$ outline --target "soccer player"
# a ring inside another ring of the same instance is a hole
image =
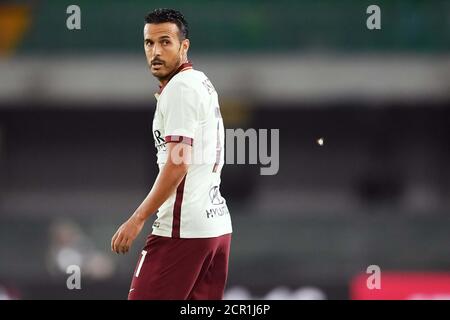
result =
[[[232,228],[230,216],[225,199],[220,195],[220,176],[224,161],[224,128],[219,106],[217,92],[205,74],[194,69],[187,56],[190,44],[188,37],[188,24],[180,12],[170,9],[157,9],[146,16],[144,30],[144,48],[151,74],[160,81],[160,89],[156,95],[157,103],[153,121],[153,136],[155,143],[159,173],[149,194],[128,220],[120,226],[111,241],[112,250],[117,253],[126,253],[150,216],[157,211],[157,218],[140,256],[132,280],[128,299],[211,299],[222,300],[227,277]]]

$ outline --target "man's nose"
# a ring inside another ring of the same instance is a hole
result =
[[[153,57],[156,57],[161,55],[161,47],[158,43],[154,43],[156,44],[153,47],[153,51],[152,53]]]

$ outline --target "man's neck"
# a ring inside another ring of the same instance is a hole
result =
[[[173,77],[174,76],[178,73],[186,69],[187,68],[191,68],[192,66],[192,65],[186,58],[170,75],[162,80],[160,80],[160,86],[159,84],[160,90],[161,92],[162,90]]]

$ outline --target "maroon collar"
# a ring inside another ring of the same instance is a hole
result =
[[[177,70],[171,75],[169,79],[165,85],[159,85],[159,90],[158,94],[161,94],[163,89],[174,76],[179,73],[186,70],[192,69],[192,63],[188,61],[188,62],[181,64]]]

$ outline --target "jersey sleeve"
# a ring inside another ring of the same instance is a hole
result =
[[[199,122],[200,99],[198,94],[195,89],[182,82],[177,82],[170,87],[167,93],[167,98],[163,112],[165,137],[164,136],[166,142],[180,142],[192,145],[195,131],[198,126]]]

